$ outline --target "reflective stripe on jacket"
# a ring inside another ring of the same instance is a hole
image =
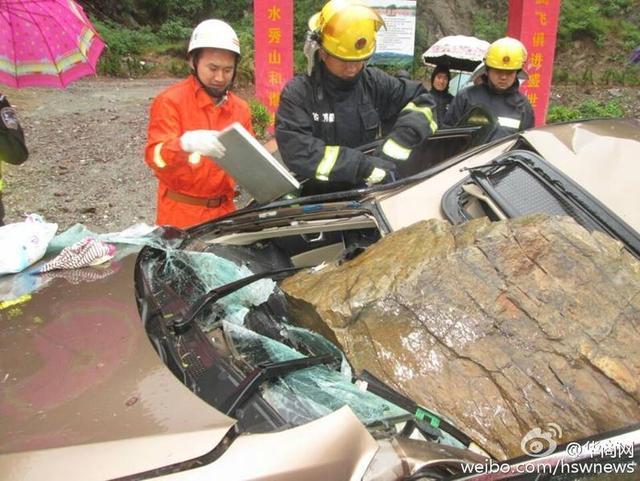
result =
[[[285,163],[299,178],[308,179],[303,186],[303,193],[308,194],[339,191],[364,186],[365,180],[375,168],[374,160],[355,148],[380,138],[387,130],[391,130],[390,137],[402,144],[404,138],[413,139],[412,135],[404,135],[400,130],[409,131],[417,127],[423,132],[422,139],[431,134],[436,122],[430,123],[423,108],[431,109],[435,104],[421,83],[393,77],[374,67],[365,67],[357,80],[351,83],[341,81],[327,72],[323,64],[319,63],[310,76],[298,75],[286,84],[281,94],[279,107],[276,116],[276,135],[279,151]],[[403,110],[408,103],[422,95],[426,95],[427,105],[421,104],[414,110]],[[404,126],[398,131],[391,128],[400,117],[405,117]],[[415,146],[404,144],[403,149]]]
[[[473,108],[479,106],[492,113],[497,122],[497,127],[488,141],[505,137],[518,131],[534,127],[534,113],[528,98],[519,92],[517,80],[513,86],[501,94],[486,84],[475,85],[464,89],[457,94],[449,107],[444,123],[449,126],[454,126]]]
[[[156,224],[161,225],[172,225],[178,227],[187,227],[207,221],[235,210],[233,202],[235,181],[211,159],[182,151],[180,144],[180,136],[186,131],[203,129],[212,130],[221,130],[236,121],[242,124],[249,132],[253,133],[250,109],[246,102],[232,93],[228,93],[226,99],[216,106],[193,75],[186,79],[170,87],[155,98],[151,106],[147,142],[145,152],[145,160],[158,178],[157,209]],[[184,195],[203,198],[226,197],[226,201],[218,207],[210,208],[203,205],[193,205],[167,198],[168,189]]]

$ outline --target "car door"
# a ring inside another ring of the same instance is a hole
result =
[[[475,107],[461,122],[459,126],[440,129],[424,141],[419,147],[415,149],[406,161],[398,162],[397,178],[405,178],[421,172],[476,146],[486,143],[497,124],[495,118],[490,113],[479,107]],[[383,138],[359,148],[365,153],[374,154],[376,150],[386,139]]]

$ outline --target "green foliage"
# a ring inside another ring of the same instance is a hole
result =
[[[621,21],[619,27],[619,32],[621,36],[625,50],[630,51],[632,50],[640,44],[640,13],[636,12],[635,15],[636,17],[634,22],[627,19]],[[640,5],[638,5],[638,10],[640,10]]]
[[[560,84],[596,85],[613,86],[617,85],[624,86],[636,86],[640,85],[640,67],[629,65],[622,68],[614,66],[595,73],[591,66],[587,66],[581,70],[573,71],[559,67],[555,68],[553,74],[553,84]],[[624,64],[627,60],[625,58],[610,62],[614,65]]]
[[[234,26],[240,42],[241,52],[241,58],[238,66],[237,77],[238,80],[245,83],[254,81],[254,49],[253,16],[247,15],[240,23]]]
[[[632,13],[633,9],[638,7],[637,1],[632,0],[607,0],[603,1],[600,1],[603,15],[611,18],[616,17],[625,17],[631,13]]]
[[[310,17],[321,9],[327,0],[294,0],[294,73],[305,73],[307,66],[307,60],[303,53],[303,48],[305,39],[308,29],[308,21]]]
[[[266,138],[267,129],[272,121],[272,115],[262,103],[256,100],[251,100],[250,105],[252,120],[252,124],[257,137],[257,138],[262,139]]]
[[[321,9],[326,2],[326,0],[296,0],[294,3],[294,41],[296,50],[302,51],[302,48],[308,28],[308,21],[310,17]]]
[[[157,37],[152,32],[150,27],[144,27],[136,29],[128,29],[109,21],[105,22],[94,20],[93,23],[100,35],[108,46],[111,52],[118,55],[138,55],[155,43]]]
[[[631,48],[640,42],[640,23],[639,4],[638,0],[562,0],[558,33],[561,50],[567,42],[584,38],[591,38],[599,48],[609,44],[619,37],[624,41],[627,48]]]
[[[132,13],[139,22],[146,24],[161,25],[173,21],[183,22],[185,26],[192,28],[201,21],[207,18],[220,18],[232,23],[238,21],[242,18],[247,7],[247,2],[243,0],[228,0],[224,1],[212,0],[129,0],[133,4]]]
[[[105,42],[107,46],[106,50],[102,55],[97,67],[100,74],[119,76],[137,76],[146,73],[149,69],[147,65],[142,59],[141,54],[156,42],[156,37],[151,31],[150,26],[137,29],[127,29],[109,21],[104,22],[93,19],[94,25]]]
[[[608,68],[603,72],[601,80],[602,84],[610,85],[615,84],[620,84],[624,85],[625,81],[625,71],[621,70]]]
[[[182,40],[190,38],[192,30],[191,26],[187,26],[185,20],[181,19],[177,19],[175,20],[168,20],[167,22],[163,23],[158,32],[159,36],[165,39],[172,40]]]
[[[94,20],[95,25],[108,46],[97,67],[102,74],[124,76],[140,75],[149,70],[148,64],[140,64],[143,59],[159,55],[175,57],[166,67],[172,74],[182,76],[187,70],[183,60],[188,39],[194,26],[205,18],[221,18],[231,23],[240,37],[242,56],[238,69],[238,79],[241,84],[254,81],[254,64],[253,3],[244,0],[124,0],[117,2],[107,0],[80,0],[86,11],[98,16],[102,21]],[[628,66],[628,55],[640,42],[640,0],[562,0],[559,27],[558,51],[568,50],[568,43],[581,39],[592,39],[596,46],[608,46],[607,59],[610,63],[610,68],[601,73],[598,66],[591,63],[577,71],[569,69],[554,72],[554,82],[568,82],[611,85],[638,85],[640,68]],[[483,0],[473,17],[473,35],[491,41],[503,36],[506,31],[506,16],[495,13],[508,11],[508,0]],[[322,8],[326,0],[295,0],[294,5],[294,69],[297,74],[306,70],[306,59],[302,52],[308,19]],[[416,26],[415,56],[410,70],[414,78],[423,78],[426,73],[420,55],[429,46],[430,24],[424,20],[425,10],[430,7],[428,0],[419,0],[418,5],[418,19]],[[393,73],[394,67],[385,68]]]
[[[473,16],[473,35],[477,37],[491,42],[506,35],[506,19],[495,15],[495,12],[483,9],[478,9]]]
[[[565,83],[571,80],[570,72],[569,71],[563,68],[554,68],[552,82],[555,83]]]
[[[189,66],[186,60],[173,59],[169,62],[168,69],[172,76],[179,77],[186,77],[189,73]]]
[[[575,120],[595,118],[617,118],[625,116],[625,111],[618,101],[610,101],[606,103],[601,103],[594,100],[588,100],[575,107],[571,107],[555,105],[550,106],[547,116],[547,123],[551,123]]]
[[[294,73],[302,73],[306,72],[307,66],[307,61],[306,57],[303,52],[302,48],[295,48],[293,53]]]
[[[413,64],[410,73],[412,73],[413,78],[419,79],[420,78],[424,78],[426,68],[422,60],[422,55],[428,47],[428,33],[426,25],[418,20],[417,17],[415,36],[415,47]]]
[[[560,20],[558,30],[558,35],[561,40],[567,42],[583,38],[590,38],[595,41],[598,46],[603,46],[610,28],[607,19],[601,11],[601,5],[595,0],[563,0],[561,3]]]

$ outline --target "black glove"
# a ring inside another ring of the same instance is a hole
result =
[[[430,94],[424,93],[415,98],[411,102],[415,107],[411,109],[405,107],[400,113],[386,141],[380,147],[381,150],[389,139],[396,143],[395,144],[403,149],[410,151],[418,147],[430,136],[437,130],[435,111],[435,103]],[[399,151],[397,155],[391,154],[388,156],[400,161],[405,160],[408,156],[404,152],[404,159]],[[420,111],[414,109],[419,107]]]
[[[395,171],[397,167],[395,163],[382,157],[374,156],[368,156],[368,159],[370,159],[370,162],[373,167],[377,167],[383,169],[387,171]]]

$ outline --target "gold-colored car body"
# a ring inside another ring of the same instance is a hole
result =
[[[42,286],[25,296],[0,304],[0,478],[8,480],[84,480],[113,479],[127,476],[175,479],[348,480],[375,479],[377,453],[388,451],[387,472],[397,472],[397,479],[430,463],[482,462],[482,458],[473,453],[437,445],[416,449],[409,440],[376,441],[347,407],[315,421],[284,431],[261,434],[241,434],[229,444],[228,437],[236,421],[199,399],[171,373],[148,340],[135,298],[134,275],[135,254],[111,264],[104,278],[82,283],[71,270],[51,276],[33,276]],[[632,119],[570,123],[534,129],[445,161],[440,172],[410,184],[364,195],[379,208],[391,231],[421,220],[443,216],[440,206],[443,194],[468,174],[461,168],[485,164],[523,142],[586,189],[640,233],[640,195],[637,188],[640,171],[640,120]],[[247,233],[229,234],[228,239],[240,245],[261,238],[261,233],[250,229]],[[337,221],[317,219],[317,223],[291,224],[287,229],[302,229],[306,226],[329,231]],[[374,216],[358,214],[356,227],[376,226]],[[351,220],[343,215],[338,222],[347,223]]]
[[[490,163],[501,154],[513,149],[521,137],[546,160],[576,182],[637,231],[640,232],[640,196],[637,185],[640,174],[640,119],[621,119],[617,120],[596,120],[552,125],[526,131],[493,144],[489,147],[483,146],[445,162],[450,167],[431,177],[398,191],[380,193],[378,199],[381,208],[393,231],[424,219],[435,218],[444,218],[441,208],[442,197],[449,188],[467,176],[466,168]]]

